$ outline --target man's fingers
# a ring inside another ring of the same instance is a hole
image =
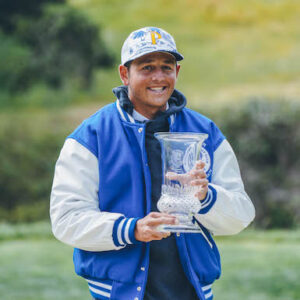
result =
[[[205,167],[205,163],[202,161],[197,161],[196,164],[196,169],[203,169]]]
[[[175,217],[167,213],[157,212],[150,212],[148,216],[146,216],[150,219],[153,218],[155,219],[164,217],[169,218],[175,218]]]
[[[174,180],[178,181],[182,184],[190,184],[191,181],[195,179],[197,179],[206,178],[206,174],[204,170],[203,171],[203,166],[206,165],[202,162],[200,162],[196,164],[196,168],[195,168],[189,172],[184,174],[178,174],[174,172],[169,172],[166,174],[166,178],[170,180]]]
[[[200,201],[201,201],[205,199],[206,197],[206,193],[204,192],[200,192],[195,195]]]
[[[196,180],[192,180],[191,183],[192,186],[200,186],[204,187],[208,185],[208,180],[206,179],[194,179]]]
[[[167,172],[166,174],[166,178],[172,180],[172,178],[176,177],[179,175],[177,173],[173,172]]]
[[[162,238],[166,238],[170,236],[170,232],[162,232],[158,231],[156,227],[154,228],[156,229],[153,229],[152,239],[159,240],[164,239]]]
[[[166,174],[166,178],[170,180],[176,180],[181,182],[182,181],[186,180],[187,174],[178,174],[174,172],[169,172],[167,173]]]
[[[135,229],[135,238],[140,241],[144,242],[148,242],[152,240],[160,240],[169,236],[170,234],[171,233],[165,232],[161,232],[157,230],[157,226],[161,225],[162,224],[176,224],[176,217],[172,216],[168,214],[156,212],[151,212],[150,214],[145,217],[137,221]]]
[[[165,238],[169,237],[171,234],[170,232],[165,232],[163,236]]]
[[[199,170],[194,170],[190,172],[191,176],[194,178],[206,178],[206,174],[203,169]]]
[[[160,240],[164,238],[166,238],[170,236],[170,232],[160,232],[157,228],[157,226],[148,226],[143,230],[142,239],[143,241],[148,242],[154,240]]]
[[[176,217],[171,216],[167,217],[153,218],[148,220],[147,223],[150,226],[154,226],[156,227],[161,224],[176,224]]]
[[[148,216],[149,217],[155,218],[159,218],[163,216],[169,216],[169,215],[165,213],[155,212],[150,212]]]

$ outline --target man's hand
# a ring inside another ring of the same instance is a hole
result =
[[[206,177],[206,174],[204,170],[205,163],[201,161],[197,161],[195,167],[189,172],[185,174],[179,174],[172,172],[168,172],[166,175],[167,179],[179,181],[182,185],[186,185],[197,186],[199,187],[199,191],[194,195],[200,200],[206,199],[205,198],[208,191],[208,181]]]
[[[135,229],[135,236],[136,240],[144,242],[149,242],[153,240],[160,240],[169,236],[170,236],[170,232],[161,232],[157,231],[156,227],[162,224],[176,224],[176,217],[170,215],[165,213],[155,212],[151,212],[145,217],[137,221]]]

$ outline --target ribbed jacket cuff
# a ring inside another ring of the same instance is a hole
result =
[[[208,191],[205,199],[201,201],[201,208],[199,212],[199,214],[206,214],[213,206],[216,201],[217,197],[217,192],[210,184],[208,187]]]
[[[139,242],[135,238],[134,233],[136,222],[141,218],[128,218],[122,217],[118,219],[115,222],[113,230],[113,238],[114,244],[118,247],[126,246],[128,244],[135,244]]]

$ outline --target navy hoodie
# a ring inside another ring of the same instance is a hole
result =
[[[181,264],[174,234],[169,237],[159,241],[152,241],[150,245],[150,261],[146,288],[144,300],[194,300],[198,299],[195,290],[185,275]],[[161,196],[162,173],[161,148],[159,142],[154,136],[155,132],[169,132],[169,124],[168,119],[170,115],[175,114],[183,109],[186,104],[186,99],[181,92],[175,90],[168,101],[169,105],[169,109],[163,112],[159,111],[153,120],[146,121],[146,137],[145,144],[151,177],[152,187],[151,191],[152,211],[157,211],[157,202]],[[129,100],[127,87],[123,86],[113,89],[113,91],[118,98],[123,109],[132,114],[134,108],[132,102]]]

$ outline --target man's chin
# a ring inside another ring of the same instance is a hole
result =
[[[169,99],[171,95],[167,94],[163,95],[151,95],[149,98],[149,102],[151,102],[154,104],[152,105],[158,106],[162,106],[166,104]]]

